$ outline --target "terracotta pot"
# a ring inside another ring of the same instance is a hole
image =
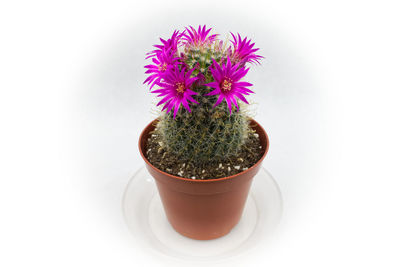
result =
[[[217,179],[199,180],[194,180],[171,175],[156,168],[146,158],[144,152],[146,149],[149,133],[154,130],[157,120],[155,120],[146,127],[141,134],[139,141],[139,149],[148,170],[155,179],[158,189],[168,220],[176,231],[183,235],[194,239],[203,240],[214,239],[228,234],[235,225],[239,222],[248,194],[251,184],[253,178],[259,170],[261,163],[265,157],[268,151],[269,143],[268,137],[265,131],[256,121],[252,120],[251,125],[259,135],[262,147],[264,151],[263,155],[257,163],[248,169],[238,174],[227,177]]]

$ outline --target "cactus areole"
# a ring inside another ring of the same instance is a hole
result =
[[[170,38],[166,40],[160,38],[161,44],[154,45],[155,49],[148,53],[146,59],[152,62],[144,67],[148,76],[144,82],[148,87],[150,92],[156,94],[159,99],[160,114],[154,129],[147,138],[147,146],[144,152],[146,159],[154,166],[162,171],[178,177],[200,180],[215,179],[231,176],[247,170],[260,160],[265,151],[260,143],[259,136],[253,128],[246,107],[249,103],[246,97],[255,92],[250,89],[253,85],[247,81],[246,76],[250,69],[251,64],[258,65],[263,57],[257,54],[258,48],[254,48],[254,44],[249,38],[243,38],[238,34],[231,33],[231,40],[222,40],[219,34],[212,34],[211,29],[201,25],[196,29],[190,26],[181,31],[175,30]]]

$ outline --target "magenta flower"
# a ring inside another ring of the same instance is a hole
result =
[[[265,57],[263,57],[254,53],[260,49],[258,48],[253,48],[255,44],[256,43],[251,43],[251,40],[246,37],[243,40],[240,35],[241,34],[237,34],[237,38],[232,32],[231,34],[233,37],[234,41],[231,41],[233,45],[233,51],[231,51],[231,57],[233,62],[235,63],[239,63],[243,65],[248,62],[251,63],[255,63],[260,64],[260,60]]]
[[[172,54],[171,55],[170,50],[166,50],[168,51],[163,51],[155,54],[155,57],[152,58],[152,63],[153,61],[154,65],[146,65],[145,68],[147,69],[145,73],[151,75],[147,77],[147,79],[142,83],[148,83],[150,86],[151,84],[150,89],[151,90],[153,86],[159,83],[163,78],[166,71],[174,66],[179,63],[176,62],[177,58],[174,58]]]
[[[232,102],[236,107],[238,111],[239,108],[237,98],[248,104],[248,103],[244,96],[254,92],[247,88],[248,87],[253,85],[251,83],[240,81],[248,72],[249,68],[239,67],[239,64],[232,66],[229,55],[225,65],[220,65],[213,59],[213,66],[210,70],[213,77],[215,81],[204,85],[209,86],[216,89],[205,95],[219,95],[214,107],[218,105],[225,99],[231,115],[232,109]]]
[[[180,31],[175,30],[172,35],[168,40],[163,40],[165,39],[160,38],[160,40],[162,44],[160,45],[154,45],[157,49],[147,53],[146,55],[149,55],[145,58],[147,59],[148,58],[154,57],[158,54],[162,53],[164,51],[169,51],[173,54],[175,54],[176,53],[178,48],[178,44],[182,36],[182,33],[178,32]]]
[[[190,69],[187,73],[184,67],[180,72],[179,68],[174,68],[167,71],[164,77],[164,81],[159,84],[161,88],[152,92],[154,93],[158,93],[158,97],[163,97],[157,106],[164,104],[163,110],[167,109],[167,114],[174,108],[174,119],[181,105],[182,104],[187,111],[191,112],[188,101],[198,104],[200,104],[191,96],[199,94],[190,89],[191,85],[199,78],[195,77],[190,77],[194,69]]]
[[[182,38],[187,46],[194,46],[199,47],[201,46],[210,44],[215,41],[215,39],[219,35],[215,34],[208,36],[208,35],[212,28],[206,29],[206,28],[205,24],[203,27],[199,26],[197,31],[192,26],[186,27],[186,32],[184,32]]]

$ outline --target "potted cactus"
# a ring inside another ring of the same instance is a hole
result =
[[[244,79],[249,70],[249,64],[259,64],[263,57],[259,55],[251,40],[231,33],[232,41],[221,41],[218,34],[210,34],[211,30],[202,25],[196,29],[190,26],[182,32],[176,30],[168,40],[161,39],[161,44],[155,45],[155,49],[147,54],[152,63],[145,66],[147,77],[144,83],[161,99],[157,105],[161,107],[159,117],[148,125],[141,134],[139,142],[139,149],[148,170],[155,179],[168,220],[176,231],[188,237],[202,240],[218,238],[230,232],[240,219],[252,180],[258,170],[268,150],[269,142],[264,129],[246,113],[247,95],[254,92],[248,88],[253,85]]]

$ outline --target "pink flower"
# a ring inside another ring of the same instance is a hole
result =
[[[233,41],[231,41],[233,45],[233,51],[231,51],[231,58],[234,63],[239,63],[243,65],[248,62],[251,63],[255,63],[260,64],[260,60],[265,57],[263,57],[254,53],[260,49],[258,48],[253,48],[255,44],[256,43],[251,43],[251,40],[246,37],[243,40],[240,35],[241,34],[237,34],[237,38],[232,32],[231,34],[233,37]]]
[[[182,39],[184,40],[184,44],[187,46],[194,46],[198,47],[206,45],[213,43],[218,35],[216,34],[208,36],[208,35],[212,28],[206,29],[206,28],[205,24],[203,27],[199,26],[197,31],[192,26],[186,27],[186,32],[183,33],[183,35]]]
[[[145,68],[147,69],[145,73],[150,74],[147,78],[143,83],[147,83],[152,86],[150,86],[150,90],[152,89],[154,85],[159,84],[162,80],[166,71],[171,68],[178,64],[177,62],[177,58],[174,58],[170,50],[166,50],[168,51],[157,52],[152,59],[153,64],[155,65],[146,65]]]
[[[247,104],[248,103],[244,96],[254,92],[247,88],[248,87],[253,85],[251,83],[240,81],[248,72],[249,68],[245,68],[241,67],[237,64],[233,66],[231,64],[230,58],[228,55],[225,65],[219,65],[214,59],[213,62],[212,68],[210,68],[211,73],[215,81],[204,85],[215,89],[206,95],[218,95],[218,99],[214,105],[214,107],[218,105],[225,99],[231,115],[232,109],[232,102],[236,107],[238,111],[239,107],[237,101],[238,98]]]
[[[190,69],[187,73],[184,67],[180,72],[179,68],[173,68],[175,69],[170,69],[166,72],[164,77],[164,81],[159,84],[161,88],[152,92],[157,93],[159,97],[163,97],[157,106],[164,104],[163,110],[167,109],[167,114],[174,108],[174,118],[175,118],[181,104],[188,112],[192,112],[189,106],[189,101],[198,104],[200,104],[191,96],[199,94],[190,89],[192,84],[199,78],[195,77],[190,77],[194,69]]]
[[[168,40],[163,40],[165,39],[160,38],[160,40],[162,44],[160,45],[153,45],[158,49],[153,50],[145,55],[149,55],[145,59],[154,57],[156,56],[164,51],[168,51],[174,55],[177,51],[180,39],[181,39],[182,35],[183,34],[176,30],[175,30],[172,35]]]

